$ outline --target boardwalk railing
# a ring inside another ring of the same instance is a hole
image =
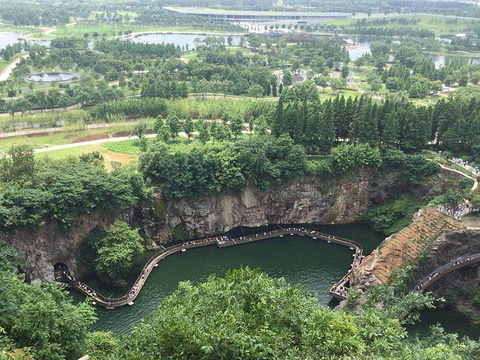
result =
[[[330,295],[338,299],[346,299],[347,289],[354,270],[360,263],[363,257],[363,249],[361,245],[354,241],[308,229],[300,228],[288,228],[234,238],[226,236],[211,237],[199,240],[194,240],[171,246],[164,249],[150,258],[146,263],[130,290],[127,294],[117,298],[112,298],[106,297],[93,289],[72,277],[67,267],[63,266],[57,270],[61,277],[75,289],[83,294],[92,298],[96,304],[100,305],[109,309],[126,305],[133,305],[133,302],[139,294],[151,272],[161,260],[173,254],[193,248],[207,246],[217,244],[219,248],[249,243],[276,237],[282,237],[286,235],[294,235],[307,236],[325,241],[329,243],[335,243],[344,246],[348,246],[351,250],[355,251],[353,255],[354,258],[350,269],[347,273],[338,283],[333,285],[329,292]]]
[[[413,290],[413,292],[420,292],[425,290],[429,287],[434,283],[446,275],[454,271],[469,265],[474,264],[480,262],[480,253],[464,256],[450,262],[436,269],[424,278],[417,284]]]

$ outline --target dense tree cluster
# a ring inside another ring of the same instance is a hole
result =
[[[70,296],[55,284],[48,283],[38,284],[30,284],[25,282],[24,275],[16,275],[16,265],[22,262],[19,256],[5,242],[0,242],[0,257],[2,261],[0,265],[0,296],[3,300],[0,304],[0,350],[2,359],[22,359],[26,360],[35,359],[43,360],[66,359],[77,359],[84,354],[87,333],[88,329],[96,320],[94,307],[87,303],[73,304]]]
[[[435,142],[441,149],[453,151],[466,151],[478,157],[480,135],[479,118],[479,103],[476,97],[460,97],[441,101],[429,106],[415,106],[404,96],[388,97],[384,102],[377,102],[366,96],[345,99],[343,96],[320,103],[315,87],[308,82],[284,91],[277,105],[276,111],[269,118],[273,135],[289,134],[296,143],[304,145],[309,151],[328,153],[336,141],[347,141],[354,144],[366,143],[372,146],[392,146],[408,152],[425,149],[431,142]]]
[[[445,334],[441,329],[435,328],[431,336],[420,340],[409,337],[404,326],[414,319],[418,309],[431,306],[431,300],[421,295],[404,295],[402,285],[374,288],[362,309],[356,312],[344,311],[336,312],[320,306],[316,297],[301,287],[288,285],[284,279],[272,279],[257,270],[243,269],[228,271],[223,279],[212,275],[206,282],[194,285],[188,282],[181,283],[176,291],[162,302],[156,314],[147,319],[120,343],[114,343],[97,333],[92,341],[99,344],[106,343],[106,351],[97,353],[97,359],[112,357],[120,359],[130,359],[140,357],[144,359],[172,358],[231,359],[237,358],[250,359],[385,359],[472,359],[478,356],[480,349],[478,343],[467,339],[460,341],[458,337]],[[375,307],[378,302],[384,304],[382,311]]]
[[[25,226],[38,228],[44,225],[47,219],[54,219],[65,229],[74,226],[79,216],[95,210],[100,210],[111,213],[132,206],[141,198],[145,196],[142,180],[137,175],[131,174],[121,169],[109,173],[92,157],[85,157],[77,161],[50,162],[34,160],[33,151],[27,146],[21,146],[10,149],[8,157],[3,158],[0,162],[1,173],[0,194],[0,229],[10,229]]]
[[[49,26],[63,24],[70,22],[70,12],[58,4],[52,4],[47,1],[35,2],[28,2],[21,4],[4,0],[1,2],[0,13],[3,20],[13,23],[13,25],[18,26],[26,25],[27,26]]]
[[[145,153],[140,156],[140,167],[145,178],[157,184],[163,184],[163,192],[166,197],[171,199],[215,194],[225,188],[234,191],[243,190],[247,178],[252,178],[259,187],[267,187],[285,180],[291,179],[306,172],[307,168],[306,155],[302,147],[294,145],[292,140],[287,136],[283,136],[277,139],[267,136],[254,136],[239,140],[230,145],[224,143],[205,147],[195,147],[187,152],[170,152],[169,147],[163,143],[158,141],[151,145]]]
[[[133,265],[133,259],[144,251],[143,244],[143,240],[140,236],[137,229],[131,229],[127,223],[118,220],[111,225],[106,233],[93,233],[94,236],[87,236],[87,244],[89,248],[87,253],[93,255],[94,259],[90,258],[87,260],[94,265],[94,272],[106,283],[118,286],[124,286],[126,283],[126,278]]]
[[[117,118],[123,116],[127,118],[134,118],[151,116],[151,118],[160,114],[164,115],[166,112],[166,103],[164,99],[156,98],[150,98],[148,99],[126,99],[119,101],[113,101],[98,105],[97,110],[97,117],[101,119],[106,119]]]
[[[311,84],[307,83],[284,92],[278,103],[276,111],[270,121],[273,135],[278,135],[287,133],[299,144],[303,144],[308,150],[328,153],[337,140],[343,141],[347,140],[352,143],[367,143],[373,146],[384,145],[397,146],[403,150],[410,151],[423,149],[427,144],[432,131],[431,111],[422,107],[416,107],[407,100],[400,98],[394,98],[388,99],[383,103],[374,102],[371,98],[363,96],[345,100],[344,96],[320,103],[315,87]]]
[[[185,81],[181,83],[174,81],[168,81],[166,78],[162,81],[158,79],[154,80],[150,78],[150,80],[142,85],[141,92],[141,97],[154,98],[156,97],[161,98],[171,99],[182,98],[188,98],[188,87]]]
[[[113,57],[117,58],[121,55],[126,54],[135,55],[139,55],[143,58],[153,57],[157,58],[171,58],[177,56],[179,53],[179,48],[173,44],[149,44],[131,41],[113,40],[103,40],[95,43],[95,49]]]
[[[9,61],[13,56],[18,54],[22,52],[23,48],[21,43],[17,43],[12,45],[8,44],[4,49],[0,49],[0,55],[5,61]]]
[[[433,59],[421,54],[419,46],[402,45],[395,51],[395,63],[391,68],[383,70],[382,77],[382,81],[386,84],[386,88],[391,91],[398,91],[403,90],[407,91],[412,98],[422,98],[433,92],[441,91],[443,82],[449,86],[456,83],[461,86],[467,86],[469,82],[477,84],[480,80],[480,66],[473,65],[469,65],[466,59],[459,58],[448,60],[444,65],[437,69]]]

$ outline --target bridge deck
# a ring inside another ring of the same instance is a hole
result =
[[[436,269],[424,278],[417,284],[413,290],[413,292],[420,292],[425,290],[429,287],[434,283],[448,274],[454,271],[467,266],[480,262],[480,253],[476,253],[476,254],[464,256],[451,261],[448,263]]]
[[[215,244],[220,248],[250,243],[276,237],[281,237],[291,235],[296,235],[307,236],[331,243],[335,243],[343,246],[347,246],[354,251],[352,264],[350,269],[344,277],[330,289],[329,294],[338,299],[345,299],[349,281],[350,283],[352,273],[362,260],[363,249],[361,245],[354,241],[302,228],[285,228],[287,229],[276,230],[268,232],[235,238],[231,238],[227,236],[222,236],[190,241],[165,248],[148,260],[129,292],[125,295],[117,298],[108,298],[72,277],[67,268],[63,268],[61,274],[64,280],[68,282],[72,287],[83,294],[92,298],[97,304],[110,309],[127,305],[132,304],[139,294],[151,272],[161,260],[173,254],[193,248],[213,245]]]

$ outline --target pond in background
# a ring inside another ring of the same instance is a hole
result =
[[[460,58],[455,56],[451,56],[440,54],[427,55],[434,60],[436,68],[439,68],[444,65],[446,61],[451,59]],[[480,64],[480,58],[470,57],[461,57],[461,58],[466,60],[465,61],[469,64]]]
[[[354,61],[359,58],[363,55],[367,53],[370,54],[370,48],[372,41],[362,38],[348,38],[344,40],[347,42],[347,49],[349,53],[351,61]]]
[[[195,40],[199,38],[202,44],[203,40],[209,37],[225,37],[225,45],[227,45],[227,41],[228,35],[211,35],[172,33],[152,33],[138,36],[133,38],[132,41],[136,42],[140,42],[150,44],[160,44],[164,43],[167,44],[172,43],[177,46],[184,47],[188,46],[190,50],[195,48]],[[234,45],[238,45],[240,42],[241,36],[236,35],[232,35],[233,42],[231,43]]]
[[[7,45],[12,45],[23,40],[21,40],[22,35],[21,33],[9,32],[1,32],[0,30],[0,49],[5,49]]]
[[[26,80],[32,82],[43,82],[48,83],[56,81],[61,82],[65,82],[73,80],[77,75],[77,74],[70,72],[48,72],[50,73],[45,73],[33,74],[27,77]]]

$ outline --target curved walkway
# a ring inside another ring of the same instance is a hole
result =
[[[5,67],[0,73],[0,81],[6,81],[9,77],[15,68],[18,63],[23,59],[27,58],[28,56],[28,54],[24,54],[26,55],[22,55],[14,60]]]
[[[464,256],[450,262],[438,268],[432,272],[423,279],[417,284],[413,290],[413,292],[420,292],[425,290],[429,287],[434,283],[448,274],[458,269],[480,262],[480,253]]]
[[[60,269],[59,277],[60,276],[75,289],[83,294],[92,298],[96,304],[100,305],[108,309],[112,309],[127,305],[133,305],[133,302],[139,294],[153,269],[158,266],[160,261],[173,254],[192,248],[207,246],[217,244],[218,247],[227,247],[254,242],[276,237],[282,237],[286,235],[293,235],[308,236],[314,239],[319,239],[330,243],[334,243],[348,247],[354,251],[352,264],[350,269],[347,273],[338,283],[333,285],[329,292],[331,296],[342,300],[346,298],[347,292],[350,282],[352,273],[362,260],[363,249],[361,245],[354,241],[302,228],[288,228],[279,230],[235,238],[224,236],[194,240],[165,248],[148,260],[129,292],[125,295],[118,298],[108,298],[72,277],[65,266]]]
[[[85,146],[92,145],[101,144],[111,142],[119,142],[137,139],[139,138],[133,135],[131,136],[120,137],[101,139],[74,143],[62,145],[53,146],[45,147],[46,148],[33,149],[34,153],[40,153],[59,150],[72,148]],[[153,138],[157,136],[157,134],[147,134],[143,137],[148,138]],[[180,132],[178,136],[183,136]]]
[[[452,169],[437,162],[438,165],[443,169],[447,171],[454,172],[463,176],[474,181],[471,191],[475,191],[478,187],[478,181],[475,177],[471,176],[468,175],[458,170],[454,169]],[[459,166],[461,166],[460,164]],[[468,170],[467,168],[466,170]]]

